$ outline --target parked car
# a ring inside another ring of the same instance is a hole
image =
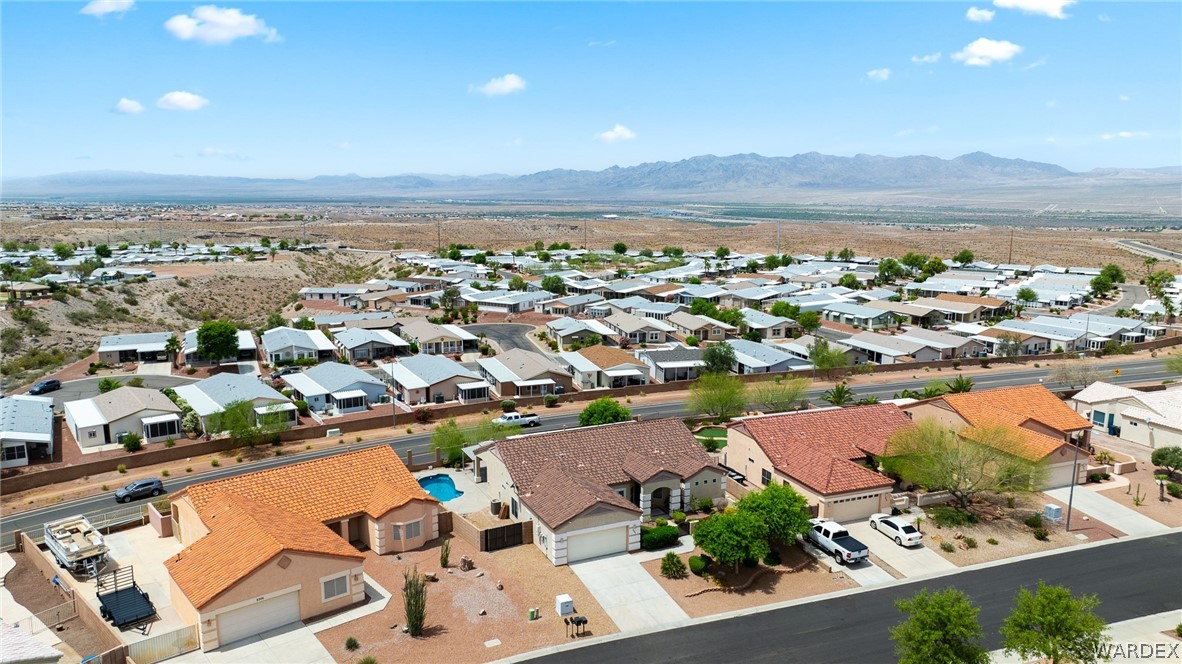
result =
[[[272,377],[280,377],[293,374],[300,373],[304,370],[298,366],[287,366],[279,369],[272,373]]]
[[[512,425],[524,427],[533,427],[540,426],[541,422],[541,418],[535,414],[526,414],[515,412],[509,412],[491,421],[495,424],[502,425]]]
[[[163,484],[160,479],[152,478],[151,479],[139,480],[131,483],[115,492],[115,497],[118,503],[126,503],[136,499],[159,496],[165,492]]]
[[[61,382],[57,379],[49,379],[38,382],[27,392],[32,395],[38,395],[54,391],[61,389]]]
[[[868,558],[869,552],[867,547],[859,541],[851,536],[845,528],[838,523],[827,519],[814,518],[809,520],[810,528],[807,535],[808,539],[825,552],[831,555],[838,564],[851,564]]]
[[[875,513],[869,519],[871,528],[891,539],[899,546],[909,546],[918,544],[922,541],[923,535],[913,524],[902,518],[883,513]]]

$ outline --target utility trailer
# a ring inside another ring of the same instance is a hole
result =
[[[158,614],[148,595],[135,582],[133,566],[128,566],[103,575],[97,579],[97,597],[100,602],[100,615],[118,629],[123,630],[137,628],[146,633],[146,625]]]
[[[108,554],[108,548],[102,536],[84,516],[79,515],[44,524],[44,541],[61,567],[75,574],[84,574],[90,578],[96,578],[105,566]]]

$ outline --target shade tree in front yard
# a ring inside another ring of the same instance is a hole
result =
[[[579,426],[589,426],[621,422],[631,419],[631,411],[610,397],[602,397],[591,402],[579,414]]]
[[[693,532],[694,544],[720,563],[732,565],[737,573],[739,565],[746,561],[763,559],[771,550],[768,540],[768,527],[759,516],[749,511],[741,511],[736,509],[715,514],[697,524]]]
[[[287,412],[278,408],[278,404],[270,407],[260,416],[256,416],[252,402],[247,400],[239,400],[226,405],[223,411],[209,416],[209,433],[226,432],[236,441],[250,448],[261,443],[273,443],[278,441],[280,434],[288,428],[289,424]]]
[[[979,608],[973,604],[965,594],[954,588],[933,592],[925,588],[912,597],[896,600],[895,607],[908,616],[904,622],[891,629],[891,638],[895,643],[895,652],[900,664],[934,664],[942,662],[954,662],[968,664],[987,664],[990,660],[989,653],[980,644],[982,629],[978,620]]]
[[[831,375],[832,371],[846,367],[849,363],[849,359],[844,350],[830,345],[827,339],[817,338],[809,348],[809,359],[815,370],[824,372],[827,376]]]
[[[203,323],[197,330],[197,356],[211,360],[216,364],[220,364],[221,359],[236,356],[238,351],[237,326],[227,321],[214,320]]]
[[[433,448],[439,450],[446,465],[455,466],[461,462],[463,457],[463,449],[468,446],[494,440],[501,440],[516,432],[519,427],[502,425],[486,422],[466,427],[460,427],[453,416],[438,424],[432,432],[431,439]]]
[[[736,511],[749,513],[760,519],[766,527],[768,537],[772,540],[787,544],[795,543],[797,536],[805,534],[809,528],[809,520],[811,516],[807,500],[788,484],[772,483],[760,490],[749,492],[737,501],[735,507]]]
[[[963,429],[959,432],[947,427],[934,418],[922,418],[913,426],[896,432],[888,442],[886,454],[881,461],[886,472],[931,491],[948,491],[962,509],[967,509],[975,497],[983,493],[1005,493],[1032,492],[1042,485],[1047,473],[1046,465],[1021,458],[1002,451],[1024,449],[1019,433],[1004,425],[985,425]]]
[[[1151,461],[1155,467],[1167,469],[1172,475],[1182,471],[1182,447],[1172,446],[1158,448],[1151,453]]]
[[[1105,646],[1108,642],[1107,626],[1104,620],[1094,613],[1100,602],[1095,595],[1074,596],[1066,587],[1048,585],[1040,580],[1034,593],[1022,587],[1016,596],[1014,608],[1000,629],[1006,654],[1017,654],[1025,660],[1038,658],[1051,664],[1088,664],[1105,660]]]
[[[100,393],[104,394],[123,387],[123,383],[117,379],[112,377],[106,377],[99,380],[98,387]]]
[[[735,365],[735,351],[729,343],[722,343],[707,347],[702,352],[703,365],[700,370],[700,374],[728,374]]]

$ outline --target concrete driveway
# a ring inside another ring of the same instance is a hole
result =
[[[817,559],[819,563],[826,566],[832,572],[843,572],[862,587],[869,587],[893,583],[896,579],[884,570],[868,560],[851,565],[838,564],[833,558],[806,540],[803,544],[808,553]],[[869,546],[861,537],[854,536],[858,539]]]
[[[331,664],[335,662],[310,628],[300,622],[295,622],[209,652],[194,651],[167,661],[179,664],[235,664],[246,662],[253,664]]]
[[[137,365],[136,374],[140,376],[171,376],[171,362],[142,362]]]
[[[1073,507],[1093,518],[1111,526],[1131,536],[1137,536],[1158,534],[1168,531],[1169,527],[1105,497],[1101,493],[1078,485],[1074,492]],[[1065,504],[1069,501],[1069,487],[1046,490],[1044,494]],[[1149,500],[1156,500],[1156,496],[1151,494]]]
[[[660,585],[641,565],[639,559],[627,554],[620,554],[571,564],[571,568],[622,632],[636,631],[688,620],[688,616]]]
[[[536,352],[541,351],[529,338],[529,334],[535,329],[533,325],[502,323],[498,324],[490,323],[464,326],[463,329],[475,335],[484,334],[487,339],[495,342],[504,352],[513,348]]]
[[[844,524],[848,531],[857,539],[867,545],[872,553],[907,578],[922,576],[933,573],[956,570],[956,566],[933,551],[922,545],[907,547],[899,546],[882,534],[871,528],[868,521]]]

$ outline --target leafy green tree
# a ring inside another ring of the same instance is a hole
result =
[[[627,245],[623,242],[617,242],[613,244],[613,252],[619,255],[624,255],[627,251]]]
[[[1016,298],[1021,302],[1036,302],[1038,299],[1038,294],[1034,289],[1027,286],[1024,286],[1019,289],[1016,294]]]
[[[715,514],[699,522],[693,532],[694,543],[720,563],[733,565],[737,573],[739,565],[748,560],[761,560],[771,551],[768,541],[768,527],[759,516],[749,511],[734,510]]]
[[[949,268],[942,260],[937,257],[932,257],[924,266],[922,270],[923,274],[929,276],[944,272]]]
[[[542,289],[557,295],[566,295],[566,287],[562,277],[555,275],[550,275],[543,278],[541,284]]]
[[[746,384],[737,377],[722,373],[705,373],[691,384],[688,405],[691,410],[706,414],[716,421],[724,421],[742,413],[746,407]]]
[[[54,245],[52,250],[53,252],[59,260],[67,260],[71,258],[75,255],[75,250],[73,246],[65,243],[59,243]]]
[[[526,282],[520,275],[516,275],[511,278],[508,284],[509,291],[526,291],[528,287]]]
[[[264,331],[274,329],[280,327],[284,327],[287,323],[287,322],[281,312],[272,312],[267,318],[265,322]]]
[[[1172,474],[1182,471],[1182,447],[1172,446],[1168,446],[1155,449],[1151,455],[1151,461],[1155,467],[1164,468]]]
[[[1062,586],[1052,586],[1039,581],[1036,591],[1032,593],[1026,588],[1020,589],[1015,600],[1015,607],[1000,629],[1006,654],[1016,654],[1025,659],[1040,658],[1053,664],[1089,664],[1105,660],[1105,646],[1108,642],[1107,625],[1095,612],[1100,602],[1096,595],[1073,596],[1069,589]]]
[[[208,359],[216,364],[220,364],[221,359],[236,356],[238,351],[238,345],[237,328],[232,322],[215,320],[203,323],[197,330],[197,353],[199,357]]]
[[[579,426],[591,426],[626,421],[631,419],[631,411],[610,397],[603,397],[588,404],[579,415]]]
[[[101,258],[108,258],[112,257],[113,253],[109,246],[105,244],[100,244],[95,247],[94,250],[95,255]]]
[[[724,259],[730,255],[731,251],[728,247],[724,246],[719,246],[715,251],[716,258],[720,259]]]
[[[1020,335],[1014,332],[1004,332],[997,337],[996,350],[996,354],[1000,357],[1009,358],[1013,358],[1017,356],[1021,353],[1022,345],[1022,340]]]
[[[106,393],[123,387],[123,383],[112,377],[106,377],[99,380],[98,387],[100,393]]]
[[[446,311],[454,311],[458,305],[462,304],[461,295],[459,288],[455,286],[449,286],[442,291],[439,298],[440,306]]]
[[[856,275],[852,273],[845,273],[839,279],[837,285],[846,288],[854,290],[860,289],[861,284]]]
[[[1105,276],[1113,283],[1125,283],[1126,279],[1126,276],[1121,267],[1115,264],[1110,263],[1102,268],[1101,275]]]
[[[178,354],[182,349],[182,342],[175,334],[171,334],[166,341],[165,350],[171,362],[175,360]]]
[[[729,373],[735,365],[735,352],[732,346],[727,343],[722,343],[705,348],[702,352],[702,360],[704,364],[699,373],[706,374],[720,373],[724,374]]]
[[[904,276],[905,272],[903,265],[893,258],[888,257],[882,260],[878,266],[878,278],[880,282],[886,283],[891,282]]]
[[[770,309],[771,315],[795,320],[801,314],[799,306],[782,300],[777,300],[772,305]]]
[[[891,629],[891,638],[896,644],[896,655],[900,664],[934,664],[943,662],[969,664],[988,664],[991,656],[979,643],[983,632],[978,621],[979,609],[959,590],[952,588],[932,593],[925,588],[910,598],[896,600],[896,609],[908,615],[907,620]]]
[[[807,500],[789,485],[773,482],[762,489],[749,492],[737,501],[735,506],[738,511],[751,513],[758,517],[766,526],[769,539],[788,544],[794,543],[798,535],[804,535],[810,528],[809,519],[811,515]]]
[[[662,249],[662,255],[672,257],[679,258],[684,255],[684,250],[679,247],[667,246]]]
[[[463,460],[463,447],[492,440],[500,440],[515,432],[519,427],[498,425],[490,422],[481,423],[473,426],[460,427],[453,416],[438,424],[431,434],[432,447],[441,451],[445,465],[454,466]]]
[[[18,242],[11,240],[7,241],[4,241],[2,246],[4,251],[10,253],[16,252],[19,250],[20,246]]]
[[[1090,282],[1091,292],[1097,297],[1102,297],[1112,290],[1114,286],[1111,280],[1106,276],[1102,274],[1092,278]]]
[[[824,259],[827,261],[832,261],[834,258],[835,252],[831,249],[826,251],[824,255]]]
[[[815,311],[803,311],[798,314],[796,321],[804,331],[811,334],[821,327],[821,318],[819,313]]]
[[[930,258],[927,255],[914,252],[909,252],[900,259],[901,264],[915,271],[921,271]]]
[[[752,402],[756,404],[765,412],[771,413],[789,410],[801,403],[810,385],[810,381],[805,378],[794,378],[785,380],[772,380],[754,383],[749,386]]]
[[[963,249],[954,256],[952,258],[953,262],[963,265],[974,262],[975,254],[970,249]]]
[[[841,249],[837,255],[839,260],[844,261],[848,261],[852,260],[855,256],[855,252],[850,248],[846,247]]]
[[[822,371],[828,376],[835,370],[848,366],[850,360],[844,350],[830,345],[827,339],[817,338],[809,350],[809,358],[815,370]]]
[[[834,406],[843,407],[854,403],[856,399],[855,393],[850,389],[846,383],[842,382],[827,390],[822,395],[820,399]]]

